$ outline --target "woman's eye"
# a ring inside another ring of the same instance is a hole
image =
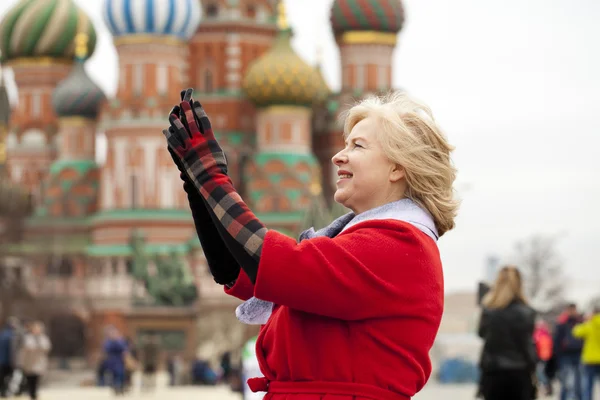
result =
[[[364,147],[356,143],[354,143],[354,147],[356,148],[357,147],[362,148]]]

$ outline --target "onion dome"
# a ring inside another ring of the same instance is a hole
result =
[[[77,55],[76,62],[69,76],[59,83],[53,93],[52,98],[52,103],[55,111],[59,117],[69,117],[76,116],[94,119],[97,117],[101,105],[106,100],[106,96],[100,87],[90,79],[84,68],[84,61],[86,57],[87,37],[85,34],[78,34],[76,39],[77,43],[76,51]]]
[[[332,6],[330,19],[333,31],[336,35],[352,31],[370,31],[392,33],[398,33],[402,28],[404,20],[404,11],[401,0],[335,0]]]
[[[74,40],[77,32],[85,32],[89,38],[87,51],[88,57],[93,53],[96,43],[96,33],[90,18],[71,0],[20,0],[4,17],[0,24],[0,49],[2,53],[2,62],[18,58],[30,58],[45,57],[72,60],[74,56],[75,45]]]
[[[7,126],[10,120],[11,112],[11,106],[9,100],[8,93],[5,84],[4,77],[0,66],[0,128],[3,126]]]
[[[3,73],[0,65],[0,168],[6,163],[7,155],[7,150],[6,136],[8,125],[10,121],[11,111],[11,106],[9,100],[8,93],[4,84]]]
[[[329,91],[318,69],[308,64],[294,52],[291,46],[292,31],[287,24],[283,1],[279,5],[279,31],[272,48],[250,65],[243,82],[243,88],[249,99],[259,106],[280,105],[292,105],[309,106],[326,92],[328,96]]]
[[[105,21],[113,36],[117,37],[133,35],[149,35],[172,36],[185,40],[189,39],[195,32],[200,22],[201,12],[200,2],[196,0],[104,0],[103,12]]]

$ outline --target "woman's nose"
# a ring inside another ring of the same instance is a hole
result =
[[[342,151],[339,152],[332,157],[332,163],[335,165],[339,165],[344,163],[348,160],[343,149]]]

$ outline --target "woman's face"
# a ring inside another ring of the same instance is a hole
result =
[[[398,200],[403,197],[405,186],[400,181],[404,176],[404,169],[390,161],[384,152],[377,138],[378,124],[374,118],[366,118],[356,124],[346,139],[345,147],[331,159],[338,169],[337,189],[334,196],[335,201],[352,210],[357,214],[393,201]]]
[[[42,333],[42,327],[40,323],[35,322],[31,324],[31,332],[36,335],[38,335]]]

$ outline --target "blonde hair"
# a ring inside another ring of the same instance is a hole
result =
[[[431,110],[427,106],[412,99],[407,94],[400,92],[393,92],[385,96],[371,96],[361,101],[343,114],[344,121],[344,137],[348,136],[355,125],[364,119],[371,117],[378,119],[381,130],[378,135],[379,142],[388,158],[405,169],[407,188],[405,195],[425,209],[433,216],[439,236],[454,228],[459,203],[454,197],[453,183],[456,178],[456,170],[451,161],[450,154],[454,149],[448,142],[433,118]]]
[[[506,266],[501,269],[491,290],[483,297],[482,304],[486,307],[492,309],[501,309],[506,307],[512,302],[516,300],[521,302],[527,304],[525,296],[523,292],[521,274],[515,266]]]

